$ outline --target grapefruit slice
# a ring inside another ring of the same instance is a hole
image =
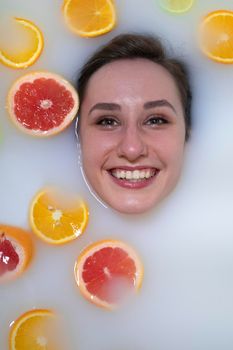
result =
[[[129,293],[136,291],[137,292],[141,286],[143,275],[143,266],[136,252],[124,242],[116,240],[103,240],[92,244],[85,249],[80,255],[75,263],[74,272],[76,282],[81,292],[85,298],[98,306],[111,310],[116,309]]]
[[[77,197],[62,193],[56,189],[43,189],[33,199],[30,209],[30,223],[33,231],[39,238],[48,243],[56,245],[67,243],[79,237],[84,231],[88,222],[88,209],[86,203],[81,199]]]
[[[8,94],[7,106],[11,119],[20,130],[34,136],[49,136],[57,134],[66,128],[73,120],[77,113],[79,105],[79,100],[77,92],[69,82],[59,75],[49,72],[31,72],[19,78],[12,86]]]
[[[0,225],[0,283],[8,281],[13,279],[18,276],[26,269],[30,262],[33,254],[33,245],[29,233],[17,227],[10,226],[4,225]]]
[[[9,337],[10,350],[48,350],[61,349],[58,343],[59,341],[57,340],[58,336],[56,333],[56,316],[54,312],[50,310],[44,309],[35,309],[26,312],[13,322],[11,328],[10,332]]]

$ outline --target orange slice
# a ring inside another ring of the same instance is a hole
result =
[[[202,51],[211,59],[223,63],[233,63],[233,12],[225,10],[219,10],[210,13],[206,15],[201,24],[200,29],[200,43]]]
[[[8,281],[13,279],[17,277],[23,273],[28,266],[30,262],[33,255],[33,246],[31,238],[29,233],[20,228],[6,225],[0,225],[0,283]]]
[[[79,107],[79,100],[77,92],[69,82],[60,75],[49,72],[30,72],[16,80],[9,91],[7,101],[7,108],[12,121],[20,130],[30,135],[40,137],[56,135],[68,127],[76,115]]]
[[[10,332],[9,339],[10,350],[57,350],[58,346],[56,338],[56,318],[55,314],[51,311],[46,309],[34,309],[36,310],[31,310],[25,313],[12,323]]]
[[[18,51],[13,49],[9,50],[1,49],[0,47],[0,60],[3,64],[12,68],[26,68],[34,63],[39,57],[42,51],[44,44],[43,34],[39,28],[32,22],[26,19],[19,18],[15,18],[15,20],[18,24],[22,26],[27,33],[28,37],[28,47],[18,50]]]
[[[70,29],[75,33],[81,36],[86,37],[94,37],[105,34],[113,29],[116,23],[116,17],[115,8],[114,4],[112,0],[65,0],[63,6],[63,13],[67,24]]]
[[[30,223],[34,233],[45,242],[56,245],[67,243],[79,237],[85,230],[88,220],[88,207],[82,199],[62,193],[54,189],[44,189],[36,195],[32,202],[30,210]]]
[[[138,291],[142,283],[143,273],[143,266],[136,252],[128,245],[122,241],[114,240],[103,240],[92,244],[85,249],[78,258],[75,264],[74,270],[76,282],[83,296],[96,305],[111,310],[115,309],[124,298],[129,295],[129,292]]]

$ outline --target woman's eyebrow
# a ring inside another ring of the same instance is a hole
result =
[[[173,105],[169,102],[167,100],[163,99],[164,100],[159,100],[149,101],[144,104],[144,108],[147,109],[153,108],[156,107],[167,107],[171,108],[177,115],[177,112]]]
[[[94,105],[90,110],[88,114],[90,114],[92,111],[97,109],[98,110],[109,110],[107,111],[121,110],[121,109],[120,105],[119,105],[115,103],[98,103]]]

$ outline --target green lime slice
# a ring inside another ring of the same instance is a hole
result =
[[[194,2],[194,0],[159,0],[160,6],[164,9],[170,12],[175,13],[183,13],[189,10],[192,6]]]

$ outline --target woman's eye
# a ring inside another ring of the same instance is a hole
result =
[[[156,116],[149,118],[146,122],[147,125],[161,125],[166,124],[168,123],[167,119],[164,118],[160,116]]]
[[[101,118],[101,119],[97,121],[97,125],[100,125],[106,127],[110,127],[117,126],[118,124],[118,122],[114,119],[113,118],[105,117],[106,118]]]

